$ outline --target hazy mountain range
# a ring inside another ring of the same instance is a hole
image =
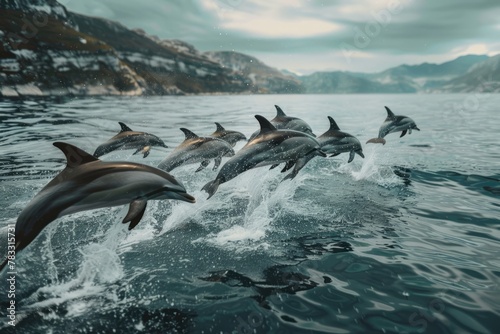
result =
[[[72,13],[55,0],[11,0],[0,2],[0,96],[93,95],[158,95],[216,93],[399,93],[436,92],[500,92],[500,56],[469,55],[441,64],[402,65],[374,74],[335,71],[331,72],[319,72],[304,76],[299,76],[270,67],[254,57],[235,52],[200,52],[193,46],[179,40],[162,40],[139,29],[131,30],[116,22]]]

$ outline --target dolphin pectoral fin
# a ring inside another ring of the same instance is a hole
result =
[[[151,148],[150,146],[145,146],[147,147],[144,147],[142,151],[143,151],[143,158],[145,158],[150,154]]]
[[[355,151],[353,150],[351,150],[349,156],[348,163],[351,163],[353,160],[355,156]]]
[[[209,194],[209,197],[206,199],[209,199],[214,195],[218,188],[220,184],[220,180],[219,179],[215,179],[215,180],[209,182],[201,189],[205,191]]]
[[[279,164],[274,164],[270,167],[270,171],[271,170],[279,166]]]
[[[403,130],[400,136],[400,138],[406,135],[407,131],[408,130]],[[411,129],[410,132],[411,134]]]
[[[194,172],[198,172],[202,170],[208,166],[210,162],[210,160],[206,160],[202,161],[200,165],[196,171]]]
[[[386,141],[384,138],[373,138],[371,139],[366,142],[367,144],[370,143],[380,143],[384,145],[385,145]]]
[[[410,129],[412,128],[408,129],[408,134],[412,134],[412,129]]]
[[[333,154],[332,154],[328,157],[334,157],[340,155],[340,153],[335,153]]]
[[[127,230],[131,230],[139,223],[143,216],[146,208],[147,202],[146,200],[136,200],[132,202],[131,201],[128,212],[124,219],[123,219],[122,223],[126,224],[124,223],[130,222],[130,224]]]
[[[212,170],[215,171],[220,165],[222,161],[222,156],[217,157],[214,161],[215,162],[214,166]]]

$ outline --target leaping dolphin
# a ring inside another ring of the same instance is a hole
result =
[[[235,146],[238,141],[247,139],[245,135],[243,133],[236,131],[231,130],[227,130],[219,123],[215,122],[216,126],[216,131],[210,135],[212,137],[221,139],[226,141],[233,147]]]
[[[200,137],[189,130],[184,128],[181,128],[185,135],[185,140],[170,153],[157,167],[166,171],[170,171],[182,165],[201,163],[200,167],[195,171],[197,172],[205,168],[213,158],[215,160],[215,164],[213,170],[217,169],[221,162],[223,157],[230,157],[234,155],[234,151],[229,143],[221,139],[209,137]]]
[[[121,131],[106,142],[98,146],[94,153],[96,158],[116,150],[136,149],[137,150],[132,154],[143,153],[144,159],[149,155],[151,146],[158,146],[168,148],[168,147],[161,139],[154,135],[147,133],[134,131],[122,122],[118,122],[121,127]]]
[[[248,170],[258,167],[277,164],[284,162],[294,162],[304,156],[311,155],[318,155],[327,156],[320,150],[320,146],[317,140],[309,135],[302,132],[291,130],[279,130],[266,119],[259,115],[255,115],[261,126],[259,134],[253,139],[248,142],[237,154],[226,162],[219,172],[215,180],[207,183],[202,189],[209,194],[209,198],[213,196],[220,185],[232,179],[238,175]]]
[[[275,105],[277,113],[275,117],[270,121],[277,129],[285,129],[294,130],[298,131],[303,132],[311,136],[316,137],[311,128],[306,122],[299,118],[295,117],[287,116],[279,106]],[[251,140],[260,133],[256,130],[251,136],[249,140]]]
[[[341,131],[334,119],[328,115],[328,117],[330,124],[329,130],[322,134],[317,139],[323,152],[327,154],[331,154],[330,157],[333,157],[345,152],[350,152],[349,156],[348,163],[352,162],[356,153],[357,154],[364,158],[361,145],[357,138],[347,133]],[[283,179],[293,179],[297,174],[315,155],[307,155],[294,162],[289,162],[281,172],[284,172],[292,167],[294,167],[291,173],[290,173]]]
[[[383,138],[390,133],[402,131],[400,137],[403,137],[407,132],[411,134],[413,129],[420,131],[420,130],[412,119],[406,116],[396,115],[386,106],[385,107],[387,113],[387,117],[384,122],[381,126],[379,130],[379,134],[377,138],[373,138],[367,141],[367,143],[381,143],[385,146],[386,140]]]
[[[330,157],[333,157],[345,152],[349,152],[349,156],[348,163],[352,162],[354,158],[355,154],[357,154],[363,158],[364,158],[361,145],[358,139],[350,134],[345,132],[341,131],[334,119],[332,117],[328,116],[330,123],[330,129],[317,138],[321,146],[321,150],[327,154],[331,154]]]
[[[67,161],[66,167],[38,193],[20,214],[17,220],[15,229],[16,243],[15,247],[16,253],[28,246],[41,232],[49,223],[62,216],[86,210],[129,204],[129,210],[122,222],[126,223],[130,222],[128,229],[133,229],[140,221],[145,211],[148,200],[174,199],[194,203],[196,199],[188,194],[182,184],[169,174],[156,168],[141,164],[129,162],[105,162],[70,144],[56,141],[53,145],[57,147],[65,154]],[[7,264],[7,258],[0,266],[0,271]]]

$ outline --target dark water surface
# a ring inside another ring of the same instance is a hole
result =
[[[271,118],[275,116],[274,104],[280,105],[286,113],[306,120],[318,135],[329,129],[327,115],[334,116],[341,129],[358,137],[362,143],[376,135],[385,115],[385,104],[398,114],[411,116],[422,131],[400,138],[398,134],[387,135],[387,145],[364,145],[365,160],[358,156],[348,165],[346,153],[330,159],[314,158],[293,181],[280,182],[284,175],[277,169],[259,168],[245,173],[223,185],[210,201],[200,189],[217,174],[209,168],[195,174],[196,165],[181,167],[172,172],[198,201],[194,204],[169,201],[150,201],[142,222],[131,232],[121,222],[128,209],[124,207],[107,208],[64,216],[48,226],[36,240],[16,257],[16,332],[29,333],[497,333],[500,322],[500,145],[500,95],[365,95],[275,96],[215,96],[13,101],[0,101],[0,227],[5,231],[36,193],[65,166],[64,156],[51,142],[64,140],[90,152],[118,132],[120,120],[133,129],[156,134],[172,148],[154,148],[146,160],[129,150],[104,155],[103,160],[128,160],[156,166],[185,136],[178,128],[185,127],[202,136],[215,131],[214,121],[248,136],[257,128],[256,113]],[[2,273],[0,330],[6,333],[15,329],[7,324],[7,271]]]

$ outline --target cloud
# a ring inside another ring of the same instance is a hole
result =
[[[292,70],[335,68],[342,70],[360,71],[369,68],[380,70],[406,62],[416,63],[438,59],[448,60],[460,54],[483,52],[491,54],[500,52],[498,40],[500,9],[500,2],[496,0],[446,0],[434,1],[400,0],[375,1],[371,0],[350,1],[298,0],[200,0],[182,1],[152,0],[140,2],[133,0],[81,1],[70,1],[67,5],[68,9],[85,14],[104,17],[118,21],[130,28],[141,28],[150,34],[169,39],[180,39],[192,44],[201,50],[233,50],[270,60],[270,65],[281,68],[285,64],[279,58],[286,59]],[[346,62],[341,47],[347,44],[353,47],[352,62]]]

